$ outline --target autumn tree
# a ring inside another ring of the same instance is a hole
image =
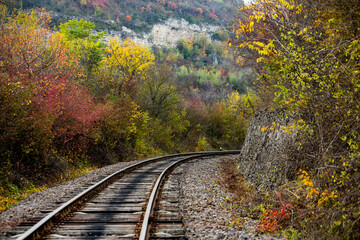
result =
[[[93,33],[95,28],[95,24],[89,21],[81,19],[74,19],[59,25],[59,33],[63,35],[67,41],[69,46],[74,52],[74,54],[80,56],[80,62],[84,67],[88,76],[94,70],[98,68],[104,54],[105,45],[102,41],[105,34],[103,32]]]
[[[308,207],[318,214],[320,223],[314,218],[307,227],[311,227],[314,235],[311,237],[328,235],[334,238],[356,239],[360,228],[359,221],[358,202],[359,194],[358,175],[360,150],[358,146],[360,125],[358,119],[359,113],[359,65],[360,61],[359,48],[359,34],[360,19],[358,1],[333,1],[261,0],[254,4],[243,8],[233,30],[237,40],[233,42],[240,48],[250,49],[258,64],[260,73],[257,84],[260,95],[266,102],[272,101],[274,106],[287,109],[298,114],[301,122],[298,126],[298,143],[290,149],[288,154],[298,167],[310,169],[310,176],[314,180],[313,185],[318,194],[312,201],[319,203]],[[336,200],[331,198],[336,195]],[[322,203],[327,202],[327,207]]]
[[[153,129],[150,135],[153,143],[158,149],[162,149],[164,151],[180,151],[180,142],[184,139],[184,135],[190,124],[187,118],[186,112],[181,105],[179,90],[175,85],[175,79],[174,68],[164,61],[150,67],[147,76],[139,85],[139,94],[138,94],[140,106],[149,113],[151,120],[149,124],[150,128]]]
[[[121,43],[117,38],[111,38],[106,50],[106,54],[102,60],[100,68],[93,76],[94,87],[92,91],[101,102],[105,101],[112,111],[104,118],[100,127],[101,131],[101,138],[98,142],[98,147],[102,146],[103,149],[108,149],[112,154],[112,159],[125,160],[137,156],[142,156],[148,154],[153,151],[147,140],[149,133],[148,126],[149,116],[147,112],[142,109],[137,102],[135,89],[140,81],[144,81],[146,75],[148,70],[153,64],[154,57],[150,51],[144,46],[137,45],[132,41],[128,39]]]
[[[3,11],[0,21],[0,48],[1,52],[0,59],[0,77],[1,85],[0,90],[1,124],[0,131],[4,133],[1,137],[1,157],[4,162],[6,177],[14,177],[13,173],[23,174],[27,177],[37,178],[48,171],[52,171],[50,165],[53,152],[65,150],[67,145],[80,135],[90,135],[95,126],[95,121],[99,120],[101,114],[86,89],[76,85],[77,73],[77,61],[71,56],[63,38],[57,34],[52,35],[48,24],[50,19],[48,14],[43,12],[37,13],[33,11],[28,13],[21,12],[10,17],[5,17],[6,11]],[[39,174],[33,174],[37,168]]]
[[[141,94],[140,92],[141,101],[140,99],[142,105],[153,117],[158,118],[166,119],[168,114],[172,111],[176,109],[178,104],[180,100],[178,94],[178,90],[174,84],[175,77],[173,68],[164,62],[156,66],[154,65],[149,70],[148,77],[143,80],[141,84]]]
[[[225,147],[240,148],[245,138],[250,119],[254,116],[258,104],[258,100],[255,94],[250,91],[246,94],[240,94],[236,91],[231,92],[233,93],[227,95],[223,100],[215,104],[210,108],[208,124],[206,126],[206,131],[208,138],[213,140],[218,147]]]
[[[131,40],[127,39],[120,43],[118,38],[114,37],[116,38],[111,38],[108,47],[106,51],[107,55],[104,61],[104,63],[108,68],[113,78],[109,81],[115,86],[118,93],[122,92],[125,85],[129,88],[133,87],[136,81],[144,79],[147,71],[152,64],[153,66],[154,56],[145,46],[137,45]]]

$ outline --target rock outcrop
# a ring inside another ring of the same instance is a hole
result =
[[[244,176],[245,180],[259,189],[270,189],[286,183],[289,176],[293,175],[294,166],[292,164],[288,159],[286,152],[287,148],[295,138],[295,133],[288,130],[288,127],[294,124],[295,117],[289,115],[282,111],[274,112],[269,112],[264,110],[257,114],[255,116],[250,123],[246,138],[240,155],[239,164],[240,171]]]
[[[123,26],[121,31],[110,31],[110,36],[117,36],[120,40],[124,40],[126,38],[130,38],[134,40],[138,44],[142,44],[150,46],[163,46],[174,47],[179,39],[190,38],[197,34],[203,34],[209,39],[211,39],[211,35],[221,28],[215,25],[203,24],[200,25],[192,24],[183,19],[175,19],[171,18],[162,23],[155,24],[149,33],[141,32],[143,33],[136,33],[132,30],[124,26]]]

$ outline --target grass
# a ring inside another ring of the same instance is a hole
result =
[[[76,178],[87,173],[94,171],[97,167],[87,166],[86,167],[74,168],[64,173],[59,175],[57,179],[46,184],[38,184],[32,183],[28,181],[24,181],[20,187],[14,184],[8,184],[4,187],[0,187],[0,212],[1,212],[12,207],[17,203],[34,193],[42,191],[54,186],[54,185],[62,183]]]
[[[28,183],[26,187],[24,188],[19,187],[13,184],[9,184],[6,188],[6,189],[2,187],[0,189],[0,212],[12,207],[13,206],[18,202],[36,192],[42,191],[48,188],[47,187],[46,185],[38,186],[33,185],[35,184]]]

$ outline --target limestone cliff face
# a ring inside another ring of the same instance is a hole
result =
[[[124,40],[126,38],[130,38],[134,40],[137,44],[142,44],[152,46],[154,45],[159,46],[165,46],[174,47],[179,39],[187,38],[191,38],[196,34],[203,34],[210,39],[211,35],[221,28],[213,25],[203,24],[199,25],[191,24],[183,19],[173,19],[171,18],[162,23],[155,24],[152,29],[149,33],[136,33],[132,30],[124,26],[123,26],[121,31],[110,31],[110,36],[117,36],[120,40]]]
[[[165,45],[174,46],[180,38],[190,38],[197,34],[205,34],[208,38],[219,29],[219,27],[205,24],[200,25],[190,24],[183,19],[179,20],[173,19],[169,19],[163,24],[156,24],[153,28],[151,32],[151,36],[153,40],[153,45]]]
[[[294,166],[288,159],[286,152],[287,147],[294,141],[296,133],[292,133],[286,132],[283,127],[289,126],[293,124],[295,120],[295,116],[290,116],[283,111],[273,112],[263,111],[255,115],[255,116],[250,123],[246,138],[240,154],[239,165],[240,172],[244,175],[245,180],[259,189],[266,189],[273,188],[286,183],[288,177],[294,175]]]

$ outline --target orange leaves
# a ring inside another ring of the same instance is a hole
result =
[[[203,12],[202,8],[198,7],[200,8],[196,8],[196,12],[200,14],[198,15],[202,15],[203,13]]]
[[[270,127],[268,126],[261,128],[261,131],[264,132]]]
[[[301,181],[300,183],[304,186],[307,192],[306,198],[309,199],[319,207],[320,207],[332,201],[338,197],[337,191],[330,191],[325,188],[322,192],[319,187],[314,187],[314,184],[307,171],[300,169],[298,173],[299,177],[300,177]],[[325,171],[325,175],[328,175],[327,171],[326,173]]]
[[[280,206],[277,208],[270,207],[264,210],[263,214],[262,215],[263,218],[260,223],[257,229],[263,232],[274,232],[281,229],[281,224],[286,221],[290,219],[292,212],[292,208],[290,203],[286,203],[280,202]],[[279,193],[278,195],[279,199],[281,196]]]
[[[126,15],[125,20],[127,20],[125,21],[129,23],[133,20],[132,19],[131,15]]]
[[[91,0],[91,1],[89,0],[89,1],[95,9],[100,6],[103,9],[105,9],[109,7],[110,3],[109,1],[105,0]]]
[[[277,196],[280,201],[280,205],[277,207],[267,207],[266,209],[261,205],[262,214],[261,216],[262,218],[261,222],[258,227],[258,230],[262,232],[268,233],[275,232],[282,229],[291,218],[294,210],[291,204],[289,203],[284,203],[281,199],[281,193],[277,192],[276,193]]]
[[[29,83],[32,81],[39,82],[43,73],[44,73],[54,66],[58,71],[63,66],[69,64],[74,61],[63,61],[66,57],[66,50],[59,39],[55,37],[50,37],[50,32],[46,24],[49,20],[42,15],[38,19],[36,14],[34,12],[30,13],[23,13],[18,16],[10,18],[1,32],[1,39],[0,48],[7,66],[7,70],[5,71],[11,72],[11,76],[17,79],[19,78]]]
[[[313,181],[311,179],[307,171],[303,170],[300,169],[299,173],[298,174],[301,180],[302,180],[302,184],[305,186],[308,191],[307,197],[305,198],[310,199],[314,197],[317,197],[319,193],[319,189],[314,187]]]

